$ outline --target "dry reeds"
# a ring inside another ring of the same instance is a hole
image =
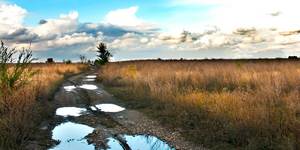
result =
[[[6,92],[11,94],[5,96],[5,98],[0,98],[0,106],[1,110],[0,117],[0,149],[23,149],[27,141],[36,130],[38,125],[43,119],[43,117],[47,116],[50,110],[47,102],[50,94],[57,88],[56,84],[63,80],[66,75],[76,74],[86,70],[90,67],[85,64],[54,64],[32,64],[34,70],[41,68],[41,72],[37,74],[30,78],[28,83],[22,86],[22,88],[12,92]]]
[[[185,129],[184,135],[188,138],[212,148],[222,149],[226,148],[251,149],[299,149],[300,145],[300,63],[296,61],[281,60],[229,61],[225,60],[221,61],[142,61],[109,63],[102,71],[98,78],[105,84],[109,86],[120,86],[126,87],[128,93],[132,93],[132,98],[136,100],[134,103],[138,103],[135,107],[144,108],[151,108],[158,119],[164,123],[176,127],[180,127]]]

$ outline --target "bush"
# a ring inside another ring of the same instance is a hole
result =
[[[67,60],[66,63],[67,64],[71,64],[73,62],[71,60]]]

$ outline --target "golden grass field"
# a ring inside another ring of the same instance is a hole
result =
[[[98,79],[108,86],[107,90],[115,94],[124,93],[118,96],[132,107],[140,110],[162,122],[164,124],[182,133],[182,135],[198,144],[214,149],[300,149],[300,61],[282,60],[219,60],[185,61],[156,61],[143,61],[111,62],[106,65],[99,74]]]
[[[6,150],[13,149],[21,149],[25,146],[26,142],[35,132],[37,127],[42,120],[48,116],[46,115],[51,115],[50,108],[47,104],[48,99],[51,93],[53,93],[59,83],[63,81],[64,77],[79,73],[85,71],[89,69],[89,65],[85,64],[60,64],[56,63],[46,64],[42,63],[40,64],[31,64],[34,70],[39,69],[42,71],[38,74],[37,74],[30,78],[28,83],[21,88],[11,94],[6,96],[6,99],[0,99],[0,109],[1,107],[0,116],[0,149]]]

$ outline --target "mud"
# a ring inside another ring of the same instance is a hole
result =
[[[87,80],[90,79],[95,79],[98,71],[95,67],[94,69],[86,73],[77,75],[67,79],[56,91],[51,102],[49,107],[53,108],[53,115],[52,119],[45,120],[41,125],[39,134],[36,135],[35,139],[31,140],[25,149],[34,149],[38,150],[51,149],[75,149],[76,145],[84,146],[80,149],[167,149],[191,149],[195,150],[204,148],[198,147],[180,136],[179,130],[169,129],[162,127],[158,122],[150,120],[142,114],[134,110],[129,109],[120,101],[105,91],[103,89],[103,85],[95,80]],[[89,129],[80,135],[76,135],[75,132],[85,129]],[[60,129],[65,127],[69,128],[73,128],[72,130]],[[59,137],[56,135],[65,135],[68,137]]]

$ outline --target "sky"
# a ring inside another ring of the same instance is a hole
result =
[[[286,58],[291,55],[300,56],[300,35],[299,2],[295,0],[246,0],[142,0],[111,0],[107,1],[93,0],[50,0],[46,1],[36,0],[27,1],[21,0],[0,1],[0,38],[9,49],[15,48],[21,51],[23,47],[32,50],[34,58],[39,58],[38,62],[44,62],[48,58],[52,58],[58,62],[65,60],[79,61],[79,55],[85,55],[88,60],[97,60],[97,45],[102,42],[106,43],[109,51],[113,54],[111,61],[118,61],[140,59],[178,59],[182,58],[187,59],[222,58],[228,59],[245,58],[274,58],[279,57]]]

